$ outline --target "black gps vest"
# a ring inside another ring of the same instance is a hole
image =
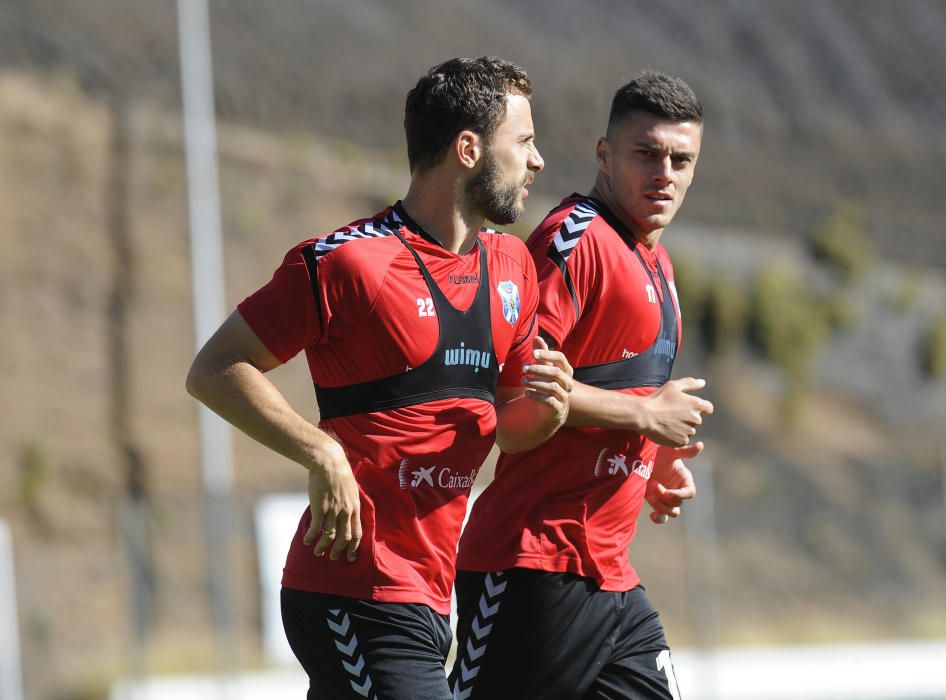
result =
[[[485,245],[477,238],[480,267],[480,281],[473,302],[467,310],[459,311],[449,301],[433,279],[417,253],[398,231],[394,233],[412,254],[426,282],[436,313],[439,329],[438,343],[431,356],[419,366],[402,374],[362,383],[336,387],[315,387],[321,419],[388,410],[448,398],[476,398],[493,403],[499,374],[499,367],[493,346],[489,275]]]
[[[574,379],[585,384],[605,389],[660,386],[667,382],[670,378],[677,347],[678,333],[677,317],[673,297],[659,261],[657,267],[662,299],[660,304],[661,318],[660,330],[654,343],[641,353],[632,357],[612,362],[574,368]],[[622,237],[634,251],[638,260],[650,277],[655,289],[658,287],[657,281],[633,243],[626,235]],[[614,227],[616,222],[609,219],[609,223]],[[621,228],[615,228],[620,234]]]

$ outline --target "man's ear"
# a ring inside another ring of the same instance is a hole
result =
[[[473,169],[479,161],[482,154],[483,143],[481,137],[471,130],[464,130],[459,133],[454,142],[454,151],[458,161],[462,167]]]
[[[596,161],[599,169],[606,174],[610,171],[608,170],[610,158],[610,144],[605,136],[603,136],[598,139],[596,146]]]

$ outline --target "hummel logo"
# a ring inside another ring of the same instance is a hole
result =
[[[597,216],[597,212],[589,202],[582,202],[576,206],[565,220],[553,240],[551,248],[557,251],[563,259],[567,259],[592,220]]]
[[[627,477],[629,475],[626,463],[626,455],[616,455],[616,456],[608,458],[608,462],[612,465],[607,472],[611,475],[615,475],[620,469]]]
[[[485,589],[480,596],[478,610],[474,615],[471,629],[464,648],[462,637],[458,639],[458,658],[451,675],[451,683],[453,684],[454,700],[468,700],[472,694],[474,680],[479,672],[483,657],[487,650],[488,636],[492,628],[495,617],[499,611],[503,593],[508,585],[503,571],[487,573],[484,579]]]
[[[427,468],[422,467],[412,472],[414,478],[411,482],[411,486],[416,488],[416,487],[425,482],[433,488],[433,480],[432,473],[436,467],[435,465]]]
[[[329,609],[326,619],[328,625],[334,636],[334,645],[340,653],[340,660],[343,668],[351,676],[349,680],[352,690],[359,695],[370,700],[375,700],[376,696],[372,689],[372,681],[366,667],[366,660],[358,648],[358,638],[350,623],[349,615],[340,608]]]

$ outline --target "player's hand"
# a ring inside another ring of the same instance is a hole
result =
[[[526,388],[526,396],[530,399],[545,405],[548,409],[548,420],[559,426],[564,425],[568,412],[568,395],[573,389],[573,369],[563,353],[555,350],[550,350],[545,340],[540,336],[536,336],[533,342],[533,356],[536,362],[524,366],[522,383]]]
[[[672,447],[681,447],[689,444],[690,438],[695,435],[697,427],[702,424],[702,415],[712,415],[714,408],[712,403],[690,393],[702,389],[705,385],[705,380],[689,377],[669,381],[647,398],[646,403],[649,418],[640,431],[644,436],[661,445]]]
[[[653,509],[649,518],[656,524],[666,523],[668,519],[678,517],[684,500],[692,499],[697,493],[692,475],[683,460],[693,458],[701,452],[704,446],[702,441],[680,448],[659,447],[654,467],[645,489],[645,498]]]
[[[352,470],[340,446],[309,469],[308,493],[312,518],[311,524],[303,539],[305,545],[315,544],[313,552],[315,556],[322,556],[331,546],[330,559],[337,560],[344,552],[348,561],[356,561],[362,536],[359,489]]]

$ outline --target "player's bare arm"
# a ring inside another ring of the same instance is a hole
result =
[[[593,387],[577,382],[571,397],[568,425],[623,429],[629,429],[639,433],[661,445],[676,447],[687,445],[702,423],[702,416],[713,414],[713,403],[692,394],[705,386],[705,380],[689,377],[669,381],[649,396],[638,396]]]
[[[702,422],[702,416],[713,414],[713,403],[692,394],[705,387],[705,380],[689,377],[669,381],[649,396],[638,396],[590,386],[573,380],[573,389],[569,398],[569,412],[566,425],[574,427],[591,427],[634,430],[660,445],[672,447],[681,447],[687,445]],[[551,349],[557,347],[555,340],[540,330],[540,335]]]
[[[316,541],[314,552],[319,557],[331,548],[330,558],[337,559],[345,552],[349,561],[355,561],[361,539],[360,500],[358,487],[342,446],[330,436],[295,411],[281,393],[263,374],[281,364],[259,339],[238,312],[234,312],[197,354],[187,378],[187,391],[226,420],[262,444],[309,469],[309,493],[312,524],[304,539],[306,545]]]
[[[548,348],[547,343],[540,337],[535,337],[533,355],[535,361],[523,368],[523,389],[498,389],[497,394],[497,444],[504,452],[517,452],[527,450],[545,441],[566,422],[569,411],[569,396],[574,384],[572,368],[562,353]]]
[[[683,501],[691,499],[696,496],[696,489],[692,474],[683,460],[693,458],[703,451],[703,442],[697,442],[685,447],[679,448],[661,447],[658,451],[653,470],[646,486],[645,498],[653,510],[649,517],[654,523],[661,524],[679,516]]]

